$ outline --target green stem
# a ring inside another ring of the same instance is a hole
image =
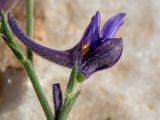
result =
[[[25,68],[31,81],[35,91],[40,102],[46,116],[47,120],[54,120],[54,116],[52,112],[48,102],[41,86],[36,73],[31,61],[30,61],[22,51],[15,39],[15,37],[10,29],[10,28],[7,21],[5,16],[4,15],[3,13],[2,15],[2,31],[4,35],[4,37],[3,37],[8,46],[9,46],[15,55],[23,65]]]
[[[26,19],[27,17],[26,30],[28,35],[31,39],[33,36],[33,0],[26,0],[26,4],[27,2],[26,7],[26,15],[27,13]],[[33,56],[32,52],[28,47],[27,50],[27,56],[29,60],[33,62]]]
[[[32,63],[28,60],[24,61],[22,63],[24,66],[28,74],[28,76],[29,76],[35,91],[38,97],[42,107],[45,113],[47,120],[53,120],[54,118],[53,119],[53,114],[46,98],[45,94],[44,94],[39,81],[34,68],[33,67]]]
[[[73,106],[80,93],[81,92],[76,90],[78,90],[78,86],[80,85],[80,81],[82,81],[86,79],[78,72],[77,68],[77,64],[76,63],[72,71],[69,82],[68,83],[67,90],[66,90],[64,103],[62,107],[61,111],[58,117],[58,120],[67,120],[69,113]]]

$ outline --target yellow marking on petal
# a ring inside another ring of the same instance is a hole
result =
[[[87,44],[84,44],[82,48],[82,52],[83,56],[88,52],[89,48]]]
[[[89,47],[88,46],[87,44],[86,44],[83,45],[83,50]]]

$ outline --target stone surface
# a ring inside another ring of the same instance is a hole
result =
[[[110,69],[99,72],[95,74],[81,85],[82,92],[69,117],[70,120],[105,120],[109,115],[115,120],[159,120],[160,116],[160,58],[159,54],[160,48],[160,21],[159,23],[160,15],[160,0],[107,0],[48,0],[44,2],[43,0],[35,0],[35,20],[34,37],[42,44],[55,49],[66,49],[71,47],[78,43],[86,27],[90,21],[90,18],[94,15],[97,10],[100,10],[102,14],[102,24],[110,17],[119,12],[126,12],[127,14],[126,21],[122,29],[118,32],[117,37],[124,37],[124,51],[121,59],[116,66]],[[1,39],[0,44],[1,49],[0,60],[0,65],[1,69],[0,76],[0,100],[0,120],[39,120],[37,119],[45,120],[45,117],[30,82],[26,77],[26,75],[12,53]],[[59,81],[62,86],[63,91],[65,90],[70,73],[69,69],[51,63],[35,55],[35,65],[40,79],[46,93],[51,106],[53,106],[51,85]],[[20,2],[14,10],[15,15],[21,25],[25,29],[25,9],[23,1]],[[8,78],[12,78],[13,82],[7,83]],[[9,70],[7,66],[12,66]]]

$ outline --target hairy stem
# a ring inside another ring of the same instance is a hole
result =
[[[81,92],[77,90],[79,85],[80,85],[80,82],[79,81],[83,79],[84,80],[85,78],[78,72],[77,68],[77,64],[76,63],[72,71],[69,82],[68,83],[67,90],[66,90],[64,103],[58,117],[58,120],[67,120],[69,114],[72,108],[80,93]]]
[[[7,20],[4,14],[2,14],[2,32],[4,36],[3,37],[5,41],[10,48],[18,59],[23,65],[26,70],[31,81],[34,89],[40,102],[47,119],[48,120],[54,120],[54,116],[48,102],[41,86],[40,81],[39,81],[36,73],[32,63],[26,56],[22,51],[22,50],[19,46],[15,39],[15,37],[10,29],[9,25],[8,24]]]
[[[47,120],[53,120],[54,118],[53,119],[53,114],[47,100],[45,95],[42,89],[39,81],[34,68],[33,67],[32,63],[30,61],[26,60],[27,61],[23,61],[22,63],[24,66],[28,74],[28,76],[29,76],[35,91],[38,97],[42,107],[44,111],[47,118]]]

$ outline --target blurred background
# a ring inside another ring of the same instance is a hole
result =
[[[111,116],[113,120],[160,120],[160,57],[159,53],[160,49],[160,0],[44,0],[35,0],[34,15],[34,38],[39,43],[49,47],[61,50],[67,49],[72,47],[80,41],[83,33],[90,21],[91,17],[95,14],[98,9],[101,13],[101,25],[103,25],[106,20],[112,16],[120,12],[126,12],[127,14],[123,27],[118,32],[117,37],[123,37],[124,41],[124,49],[123,54],[119,62],[115,66],[110,69],[104,70],[94,74],[86,81],[81,86],[82,92],[75,104],[69,117],[69,120],[106,120],[107,117]],[[0,56],[0,120],[45,120],[45,117],[39,102],[30,82],[21,64],[17,60],[11,51],[6,45],[3,40],[0,40],[0,49],[1,47]],[[65,91],[71,70],[48,61],[34,54],[35,67],[51,106],[54,109],[52,101],[52,84],[58,82],[61,84],[63,92]],[[25,0],[21,0],[13,10],[13,13],[23,29],[25,30]]]

